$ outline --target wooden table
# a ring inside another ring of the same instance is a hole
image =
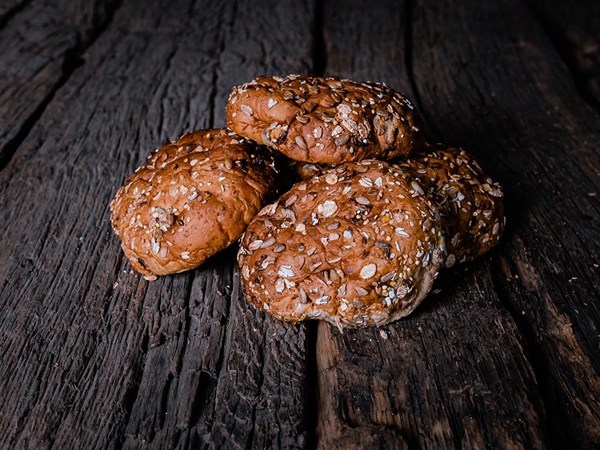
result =
[[[600,449],[600,3],[503,0],[306,1],[80,0],[1,0],[0,13],[0,448],[114,448],[341,448],[461,448]],[[232,247],[194,271],[149,282],[131,270],[109,225],[108,204],[125,177],[144,161],[147,153],[188,130],[224,126],[224,106],[231,87],[260,74],[311,73],[385,82],[412,97],[425,118],[430,139],[465,147],[506,190],[508,226],[501,244],[489,255],[441,274],[434,293],[410,317],[381,328],[339,331],[325,323],[282,324],[249,306],[244,299]]]

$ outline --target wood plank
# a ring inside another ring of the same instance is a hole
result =
[[[215,448],[304,448],[312,442],[314,433],[307,417],[310,413],[309,371],[311,346],[307,326],[302,324],[296,326],[279,322],[250,306],[243,296],[238,268],[235,264],[232,303],[222,372],[216,387],[216,406],[210,444]],[[263,74],[276,75],[308,71],[312,65],[313,29],[315,17],[312,2],[293,0],[259,2],[246,1],[238,2],[224,22],[232,25],[224,27],[225,37],[216,73],[215,122],[218,126],[225,126],[225,103],[233,86]]]
[[[17,13],[23,9],[30,0],[2,0],[0,3],[0,29],[4,27]]]
[[[86,61],[57,93],[12,160],[0,174],[0,241],[4,252],[0,267],[0,329],[2,333],[0,379],[0,447],[181,448],[215,446],[303,448],[311,438],[306,419],[307,341],[305,326],[287,326],[249,308],[243,300],[234,263],[235,249],[220,253],[198,270],[148,283],[133,273],[123,257],[108,222],[108,203],[126,176],[143,161],[148,151],[189,129],[206,127],[223,120],[224,111],[215,105],[228,95],[234,76],[252,76],[259,72],[304,70],[311,62],[311,39],[284,53],[282,43],[311,31],[312,10],[306,3],[290,1],[256,6],[221,2],[163,1],[150,5],[140,0],[125,0],[110,26],[86,53]],[[271,27],[278,41],[267,47],[273,59],[264,59],[264,53],[239,47],[265,23],[256,18],[274,12]],[[232,62],[243,54],[246,65],[229,74]],[[295,15],[297,25],[275,21],[286,15]],[[248,19],[232,20],[245,14]]]
[[[565,60],[574,76],[578,87],[583,94],[585,100],[600,110],[600,3],[583,0],[575,0],[567,2],[552,0],[527,0],[529,4],[561,56]]]
[[[0,9],[0,169],[4,167],[42,112],[58,88],[64,83],[79,64],[82,54],[109,21],[120,0],[99,0],[92,2],[81,0],[40,0],[29,2],[5,2]]]
[[[305,420],[305,390],[307,371],[307,340],[304,326],[292,327],[281,324],[248,306],[241,291],[238,272],[235,266],[231,286],[231,302],[220,340],[209,347],[213,351],[220,347],[221,357],[209,371],[212,378],[208,380],[208,386],[199,386],[203,397],[209,396],[210,400],[204,408],[197,425],[188,431],[191,446],[199,443],[216,447],[277,447],[290,448],[303,447],[309,438]],[[295,39],[310,32],[311,11],[305,3],[293,2],[262,3],[258,5],[242,2],[221,12],[218,22],[221,26],[219,54],[212,80],[215,88],[211,98],[216,127],[224,125],[224,106],[233,85],[247,81],[262,73],[281,73],[301,70],[311,63],[310,35],[305,39]],[[138,397],[141,401],[134,406],[127,432],[126,448],[137,447],[135,440],[143,445],[152,434],[135,432],[140,425],[154,429],[161,416],[146,409],[156,406],[143,400],[169,381],[169,372],[159,366],[147,371],[148,381],[143,380]],[[153,442],[159,448],[169,447],[175,443],[156,436]],[[199,25],[197,33],[189,36],[190,42],[197,42],[207,30]],[[185,388],[181,394],[180,404],[195,389]],[[182,421],[178,417],[170,429],[181,428]],[[296,41],[296,46],[281,46],[281,39],[289,42]],[[206,343],[199,341],[196,346],[206,353]],[[270,29],[273,40],[266,38],[264,29]],[[188,442],[180,441],[176,446],[187,446]],[[229,262],[233,262],[235,254],[229,253]],[[160,412],[164,413],[170,404],[162,406]],[[182,63],[189,58],[189,54],[183,54]],[[199,350],[189,350],[191,356]],[[176,54],[173,64],[178,67]],[[266,58],[265,51],[271,51]]]
[[[437,137],[470,149],[480,158],[483,166],[504,185],[507,195],[508,231],[492,261],[494,280],[503,302],[511,312],[526,340],[545,402],[548,435],[557,448],[591,448],[600,444],[600,313],[597,307],[599,297],[600,223],[599,185],[600,181],[599,118],[581,99],[565,65],[526,6],[517,1],[491,2],[465,1],[461,4],[428,0],[418,2],[415,9],[412,35],[414,78],[425,113]]]
[[[545,415],[536,380],[517,326],[495,291],[489,268],[489,257],[451,271],[442,276],[437,285],[443,291],[438,295],[432,295],[413,315],[380,329],[350,330],[342,334],[325,325],[319,327],[317,349],[320,386],[320,406],[318,426],[319,447],[324,448],[484,448],[545,448],[547,444],[544,434]],[[326,73],[337,76],[382,81],[414,98],[407,59],[410,55],[409,25],[411,4],[407,2],[370,3],[331,1],[326,5],[324,13],[325,40],[327,47]]]

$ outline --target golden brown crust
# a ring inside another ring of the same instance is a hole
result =
[[[420,303],[430,289],[444,256],[444,245],[437,211],[417,183],[401,172],[397,166],[373,159],[355,163],[347,163],[329,169],[309,180],[298,183],[276,202],[265,207],[247,228],[238,255],[244,286],[250,302],[278,319],[293,322],[311,318],[321,318],[338,326],[359,327],[385,324],[408,314]]]
[[[406,97],[382,84],[303,75],[289,75],[285,78],[273,77],[258,77],[250,82],[234,88],[228,102],[226,111],[228,127],[239,134],[276,149],[293,159],[306,162],[334,164],[371,158],[388,160],[409,153],[422,145],[422,126],[420,116]]]
[[[188,132],[178,140],[162,147],[148,157],[147,163],[128,178],[111,203],[111,225],[122,241],[122,247],[133,268],[149,279],[155,279],[157,275],[176,273],[195,268],[211,256],[239,238],[246,226],[264,204],[272,198],[275,181],[275,171],[270,151],[223,129]]]
[[[505,223],[503,204],[503,194],[500,185],[492,181],[482,170],[473,157],[460,148],[449,147],[442,144],[427,145],[422,153],[411,155],[410,159],[399,163],[400,167],[413,177],[417,179],[439,208],[446,241],[447,252],[446,267],[450,267],[456,263],[469,261],[487,252],[497,244],[503,232]]]

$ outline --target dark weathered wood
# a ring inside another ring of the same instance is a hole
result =
[[[292,448],[304,446],[308,432],[304,421],[307,347],[304,326],[290,327],[277,322],[247,306],[240,289],[237,269],[231,283],[233,294],[223,337],[208,347],[200,341],[196,344],[205,352],[221,352],[221,357],[210,370],[212,378],[207,378],[208,386],[199,386],[201,395],[210,399],[204,407],[189,442],[208,444],[220,448],[227,446],[242,447],[275,447]],[[233,85],[249,80],[256,75],[278,71],[282,73],[301,70],[310,63],[310,34],[283,53],[283,47],[277,48],[280,39],[292,40],[291,36],[301,37],[305,30],[310,30],[311,14],[306,4],[297,2],[280,2],[276,4],[264,2],[259,5],[240,3],[220,11],[218,16],[219,56],[213,59],[214,69],[211,80],[214,90],[209,100],[216,127],[224,124],[224,104]],[[147,383],[143,383],[138,394],[139,402],[134,406],[128,429],[128,438],[137,438],[142,444],[149,439],[133,431],[141,425],[151,430],[161,419],[159,414],[146,409],[157,406],[144,400],[167,382],[169,373],[173,376],[177,374],[159,368],[155,370],[150,369]],[[196,24],[196,32],[186,37],[183,44],[201,41],[207,30],[202,24]],[[179,54],[175,55],[171,64],[176,69],[189,60],[190,52],[183,52],[178,62]],[[198,391],[198,388],[181,390],[182,396]],[[265,45],[273,51],[267,59],[263,53]],[[173,407],[170,402],[161,406],[162,413]],[[155,444],[159,447],[172,446],[171,441]],[[171,429],[181,428],[182,421],[171,424]],[[172,405],[185,404],[184,398],[178,398]],[[267,28],[272,31],[272,39],[263,33]],[[232,265],[234,260],[234,252],[227,254]],[[205,19],[215,22],[208,11]],[[126,447],[134,446],[132,440],[127,440]],[[293,26],[289,26],[292,16],[296,19]],[[285,32],[281,28],[283,24],[288,24]]]
[[[597,307],[599,296],[600,226],[599,221],[600,141],[598,116],[582,101],[563,62],[528,8],[518,1],[487,2],[465,1],[461,3],[423,0],[416,3],[412,32],[414,78],[423,110],[438,138],[466,147],[479,157],[483,166],[504,185],[507,196],[508,229],[505,237],[492,259],[493,275],[497,290],[526,338],[546,409],[548,435],[557,448],[590,448],[600,445],[600,313]]]
[[[439,295],[432,295],[412,316],[380,329],[346,331],[343,335],[324,325],[319,328],[317,349],[320,386],[319,443],[321,448],[361,448],[365,445],[388,448],[524,448],[544,448],[544,410],[533,372],[516,324],[497,296],[486,258],[445,274],[437,285],[443,289]],[[411,83],[406,63],[412,43],[409,36],[410,4],[401,2],[386,5],[336,1],[327,3],[324,16],[325,41],[327,45],[327,73],[337,76],[382,81],[411,95]]]
[[[600,2],[583,0],[564,1],[548,0],[527,0],[557,49],[568,65],[576,80],[577,86],[582,92],[585,100],[600,110]]]
[[[0,28],[2,28],[31,0],[2,0],[0,3]]]
[[[223,120],[224,111],[214,105],[228,95],[234,76],[248,78],[260,72],[304,70],[312,62],[310,37],[286,52],[281,44],[311,32],[312,11],[305,3],[290,1],[254,6],[247,3],[176,1],[148,2],[125,0],[108,28],[85,54],[85,64],[74,73],[54,97],[7,167],[0,174],[0,242],[4,252],[0,267],[0,359],[0,447],[81,448],[302,447],[311,439],[306,420],[307,340],[304,326],[287,326],[249,308],[243,300],[232,249],[215,256],[200,269],[148,283],[131,271],[108,224],[108,203],[127,174],[143,161],[148,151],[190,129],[206,127]],[[272,14],[273,22],[267,22],[275,37],[263,36],[257,41],[269,46],[273,60],[264,60],[262,52],[239,48],[266,23],[258,18]],[[245,65],[236,67],[235,75],[228,74],[235,55],[245,55]],[[277,22],[278,14],[295,16],[294,23]]]
[[[40,115],[56,91],[66,80],[79,64],[83,52],[108,22],[120,0],[96,0],[92,2],[83,0],[38,0],[29,2],[7,2],[0,9],[0,169],[4,166]]]
[[[313,448],[594,448],[600,445],[600,386],[599,237],[600,123],[596,112],[584,104],[556,48],[556,27],[541,27],[529,6],[516,0],[496,2],[414,0],[379,2],[242,1],[140,0],[77,2],[34,0],[0,2],[0,147],[16,153],[0,173],[0,448]],[[148,151],[190,129],[224,125],[224,106],[231,87],[260,74],[322,71],[330,75],[383,81],[408,93],[422,109],[432,137],[468,148],[507,191],[508,230],[499,248],[484,258],[440,275],[435,293],[410,317],[380,329],[338,331],[327,324],[284,325],[246,305],[231,247],[197,270],[148,283],[131,271],[109,226],[107,205],[126,175],[143,162]],[[578,20],[565,13],[561,23]]]

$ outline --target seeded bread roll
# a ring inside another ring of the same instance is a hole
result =
[[[272,199],[275,182],[275,171],[270,151],[223,129],[188,132],[178,140],[162,147],[148,157],[147,163],[127,179],[110,205],[112,227],[122,241],[122,247],[133,268],[150,280],[156,279],[156,275],[176,273],[195,268],[212,255],[225,248],[241,236],[247,225],[266,202]]]
[[[293,322],[319,317],[340,327],[360,327],[386,324],[412,312],[428,293],[444,257],[444,244],[437,209],[423,193],[423,189],[395,166],[382,161],[367,160],[357,163],[346,163],[327,170],[309,180],[298,183],[276,202],[265,207],[247,228],[237,256],[248,301],[278,319]]]
[[[442,144],[432,144],[425,147],[424,152],[413,155],[407,161],[399,163],[400,167],[416,179],[426,192],[439,207],[447,248],[446,267],[450,267],[459,262],[469,261],[487,252],[497,244],[503,232],[505,223],[503,204],[503,193],[499,184],[492,181],[483,171],[474,158],[462,149],[449,147]]]
[[[290,75],[284,78],[276,77],[259,77],[250,82],[234,88],[226,108],[227,126],[238,134],[276,149],[293,159],[306,162],[334,164],[371,158],[388,160],[406,154],[421,146],[423,138],[420,116],[406,97],[382,84],[344,80],[304,75]]]

